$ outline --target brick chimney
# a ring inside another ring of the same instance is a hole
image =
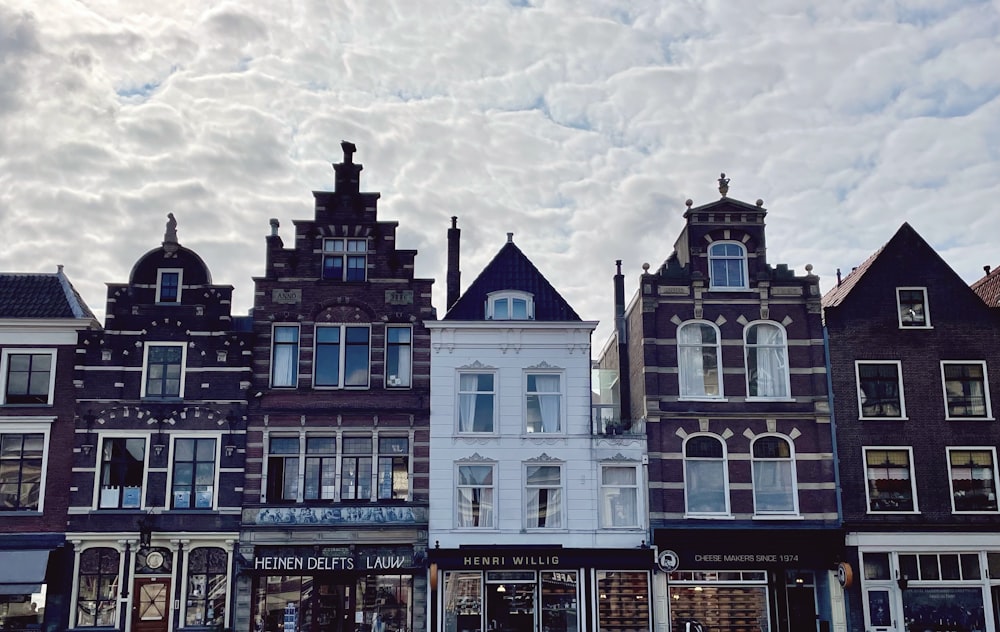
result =
[[[446,284],[446,311],[451,308],[458,299],[460,295],[460,279],[461,275],[459,267],[460,241],[461,230],[457,226],[457,217],[452,215],[451,220],[452,224],[447,233],[448,244]]]
[[[361,164],[355,164],[353,161],[353,155],[356,151],[356,146],[347,140],[340,143],[344,153],[344,159],[342,163],[334,164],[335,176],[335,192],[347,194],[359,192],[360,173],[363,168]]]
[[[623,420],[632,419],[630,383],[630,368],[628,352],[628,341],[625,311],[624,277],[621,266],[621,260],[616,260],[616,273],[613,278],[614,287],[615,325],[616,330],[619,380],[620,414]]]

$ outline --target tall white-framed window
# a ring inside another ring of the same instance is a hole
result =
[[[314,374],[313,385],[317,388],[365,388],[369,387],[370,371],[370,327],[366,325],[357,326],[341,325],[316,325],[315,333]]]
[[[531,293],[520,291],[505,290],[491,293],[487,296],[486,318],[490,320],[534,320],[534,310],[533,297]]]
[[[181,294],[183,273],[183,269],[158,269],[157,274],[157,281],[155,302],[167,304],[170,303],[179,303],[181,299]]]
[[[723,394],[721,363],[721,339],[718,328],[715,324],[705,321],[692,321],[680,325],[677,330],[679,394],[683,398],[721,398]]]
[[[367,272],[368,239],[354,239],[336,238],[334,239],[325,239],[323,243],[323,266],[322,275],[323,279],[353,282],[365,281]]]
[[[141,509],[144,505],[144,484],[146,468],[147,444],[147,437],[105,436],[101,440],[100,483],[98,491],[97,505],[99,509]]]
[[[0,421],[0,515],[10,512],[40,512],[44,510],[45,486],[47,475],[48,445],[52,419],[42,421],[37,418],[23,419],[12,417],[2,417]]]
[[[914,513],[918,511],[912,453],[912,448],[904,446],[863,446],[866,477],[866,493],[868,513]]]
[[[53,349],[5,348],[0,355],[0,372],[3,376],[1,404],[9,406],[43,406],[52,405],[53,399],[57,351]]]
[[[373,439],[371,435],[347,435],[342,437],[341,466],[341,500],[367,500],[372,498],[373,460]]]
[[[726,451],[724,442],[717,435],[697,434],[686,438],[683,446],[684,454],[685,492],[686,513],[690,515],[709,516],[730,516],[729,484]]]
[[[525,399],[526,413],[526,429],[528,433],[563,433],[562,418],[562,375],[557,373],[549,373],[529,372],[525,374],[526,384]]]
[[[120,551],[109,547],[91,547],[80,552],[77,582],[75,627],[81,628],[100,627],[108,628],[116,626],[119,594]]]
[[[141,397],[151,399],[180,399],[184,398],[185,373],[187,344],[183,342],[150,342],[145,344]]]
[[[717,290],[743,290],[748,288],[747,255],[746,248],[742,243],[731,241],[712,242],[708,249],[710,289]]]
[[[412,383],[412,327],[408,326],[386,325],[385,372],[385,387],[390,388],[409,388]]]
[[[900,328],[930,328],[931,324],[926,287],[898,287],[896,291],[898,319]]]
[[[601,528],[640,528],[639,485],[639,470],[637,465],[624,463],[600,463],[600,500],[599,519]]]
[[[794,454],[792,443],[785,437],[776,435],[761,435],[754,439],[751,446],[753,469],[753,481],[755,513],[760,515],[789,514],[798,514],[797,482],[796,478]]]
[[[225,549],[218,547],[202,547],[191,548],[186,561],[187,593],[184,620],[188,626],[222,626],[226,618],[226,602],[229,573],[229,557]]]
[[[214,438],[175,437],[173,441],[172,486],[171,509],[187,509],[210,510],[216,508],[218,482],[217,484],[218,441]]]
[[[300,330],[299,326],[294,324],[274,324],[272,331],[271,370],[271,386],[275,388],[293,388],[298,386],[299,338]]]
[[[563,510],[563,492],[562,469],[561,464],[545,463],[528,463],[524,465],[525,487],[525,528],[530,529],[559,529],[564,528]]]
[[[954,513],[998,513],[996,447],[948,447],[947,451],[952,497],[952,509]]]
[[[456,528],[496,529],[496,503],[495,464],[489,463],[479,464],[459,464],[456,468]]]
[[[784,399],[790,396],[790,381],[785,330],[778,323],[768,322],[753,322],[745,327],[745,353],[748,397],[766,399]]]
[[[265,491],[265,501],[273,503],[284,503],[297,501],[299,489],[300,439],[299,435],[270,435],[268,439],[267,468],[267,481]]]
[[[858,388],[858,405],[861,419],[906,419],[901,366],[900,361],[890,360],[860,360],[855,363]]]
[[[307,435],[306,440],[304,500],[334,500],[336,496],[337,445],[336,436],[316,435]],[[298,448],[297,442],[295,446],[296,452]]]
[[[410,496],[410,461],[409,438],[405,436],[387,436],[379,435],[378,440],[378,500],[408,500]]]
[[[461,372],[457,375],[459,379],[458,390],[458,428],[460,433],[495,433],[495,404],[496,392],[495,383],[496,375],[492,372]]]
[[[946,412],[946,419],[992,419],[990,396],[988,385],[986,362],[982,361],[942,361],[941,366]]]

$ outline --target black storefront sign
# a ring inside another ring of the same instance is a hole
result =
[[[654,566],[653,550],[647,548],[627,549],[569,549],[556,547],[506,546],[490,547],[460,547],[456,549],[428,549],[428,560],[440,567],[454,570],[545,569],[590,567],[601,568],[640,569],[648,570]]]
[[[728,570],[794,568],[833,568],[844,559],[844,531],[835,528],[807,529],[716,529],[654,529],[654,541],[660,551],[670,550],[676,553],[678,564],[676,570]]]

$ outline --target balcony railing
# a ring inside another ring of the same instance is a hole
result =
[[[645,419],[624,419],[620,417],[619,407],[611,405],[592,405],[592,432],[598,436],[645,436]]]

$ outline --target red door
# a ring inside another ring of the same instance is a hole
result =
[[[132,632],[167,632],[169,627],[170,605],[170,577],[149,577],[135,579],[132,595]]]

